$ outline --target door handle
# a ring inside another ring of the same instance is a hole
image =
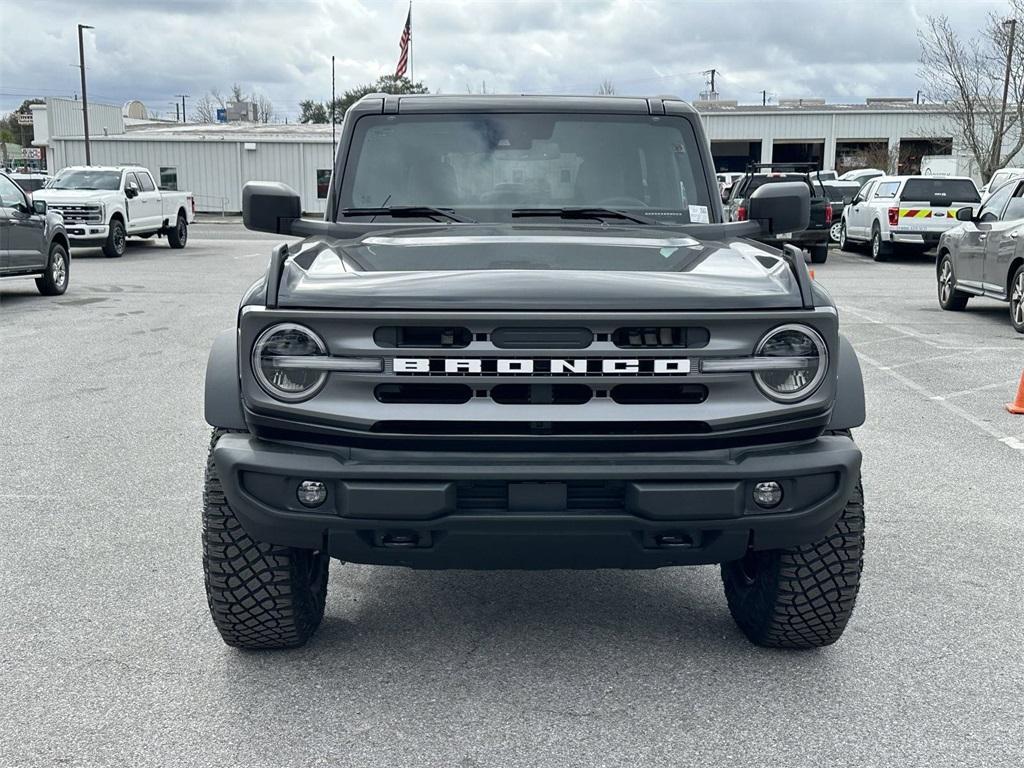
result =
[[[1015,231],[1010,234],[1010,238],[1013,239],[1017,239],[1019,235],[1019,231]]]
[[[983,234],[985,233],[979,235],[979,239],[981,240],[985,240],[987,238],[987,234]]]

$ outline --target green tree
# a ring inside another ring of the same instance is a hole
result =
[[[34,128],[31,124],[22,126],[18,121],[18,115],[31,115],[30,106],[34,104],[44,104],[44,100],[40,98],[25,99],[16,110],[0,117],[0,129],[7,129],[9,137],[8,141],[30,147],[34,137]]]
[[[396,77],[392,75],[385,75],[378,78],[375,82],[347,90],[343,95],[335,99],[333,106],[336,121],[340,122],[348,108],[364,96],[371,93],[406,94],[425,94],[431,91],[421,82],[414,82],[405,77]],[[318,102],[311,100],[305,100],[300,103],[300,123],[329,123],[331,118],[331,102]]]
[[[329,123],[329,118],[326,104],[308,99],[302,101],[299,105],[301,110],[299,122],[307,124],[311,123],[316,124]]]

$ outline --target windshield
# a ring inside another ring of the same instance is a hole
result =
[[[97,170],[75,170],[63,173],[53,180],[49,188],[54,189],[68,189],[118,190],[120,185],[121,171]]]
[[[554,114],[447,114],[437,115],[366,116],[357,122],[340,194],[339,209],[417,206],[451,209],[479,221],[508,221],[514,209],[520,217],[526,209],[601,207],[653,214],[670,223],[709,222],[714,214],[693,128],[685,118],[641,115]]]

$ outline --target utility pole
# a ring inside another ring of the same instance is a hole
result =
[[[82,94],[82,102],[84,137],[86,166],[91,165],[91,154],[89,130],[88,105],[86,87],[86,75],[83,40],[83,29],[95,29],[90,25],[77,24],[80,59],[80,67]]]
[[[766,89],[765,89],[761,91],[762,95],[762,106],[766,106],[767,104],[767,93],[768,93]]]
[[[186,94],[176,94],[176,97],[181,99],[181,122],[183,123],[187,122],[186,112],[186,108],[185,99],[189,96]]]
[[[176,102],[173,104],[175,105],[176,115],[176,122],[180,122],[179,107],[178,103]]]
[[[331,61],[332,67],[332,87],[330,109],[330,116],[332,128],[332,159],[336,154],[336,127],[335,110],[336,106],[335,85],[335,56],[332,55]]]
[[[991,164],[991,170],[996,170],[1001,154],[1005,125],[1005,118],[1008,96],[1009,83],[1011,74],[1012,57],[1015,43],[1016,18],[1011,18],[1003,22],[1003,27],[1009,27],[1004,85],[999,122],[999,129],[993,143],[993,148]]]

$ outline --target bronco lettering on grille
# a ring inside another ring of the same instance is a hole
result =
[[[532,375],[652,375],[656,376],[689,374],[691,369],[689,358],[455,358],[393,358],[393,369],[396,375],[480,375],[512,376]]]

